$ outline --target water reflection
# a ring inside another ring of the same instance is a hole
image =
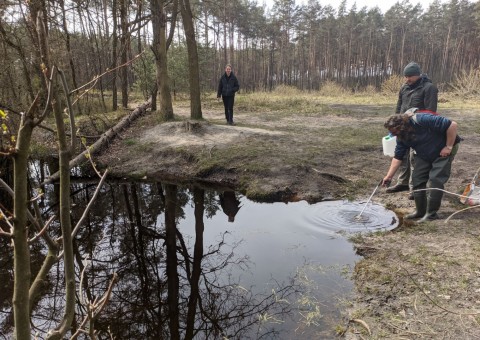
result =
[[[231,191],[212,191],[195,187],[185,188],[171,184],[151,183],[124,183],[112,182],[104,187],[85,225],[76,237],[75,244],[78,296],[77,314],[72,334],[81,329],[95,328],[99,340],[112,337],[124,339],[208,339],[309,338],[334,334],[327,318],[339,318],[337,301],[350,290],[350,282],[341,276],[343,266],[353,264],[356,258],[351,246],[343,237],[319,232],[314,226],[319,224],[312,210],[319,207],[302,202],[287,205],[283,203],[265,204],[254,203]],[[60,263],[50,277],[51,281],[32,315],[33,329],[41,339],[61,316],[63,301],[63,277]],[[82,182],[72,182],[72,221],[78,221],[95,188],[93,184]],[[101,299],[115,274],[117,279],[108,302],[97,318],[86,324],[81,324],[89,312],[87,306]],[[0,317],[2,333],[9,337],[10,317],[11,291],[2,289],[1,304],[3,313]],[[2,255],[0,278],[11,287],[11,258]],[[42,199],[46,211],[56,207],[55,186],[50,186]],[[43,257],[39,246],[35,253],[39,260]]]
[[[221,192],[219,195],[220,204],[225,215],[227,215],[229,223],[230,222],[234,222],[235,217],[241,207],[240,202],[236,196],[235,192],[233,191],[227,191]]]

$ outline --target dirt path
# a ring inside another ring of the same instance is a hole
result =
[[[182,120],[159,125],[154,115],[145,116],[121,136],[99,159],[99,163],[107,164],[114,174],[154,180],[182,180],[231,187],[242,192],[251,199],[264,200],[306,200],[314,202],[324,199],[366,199],[387,170],[390,159],[382,155],[381,138],[385,133],[383,123],[391,110],[389,106],[373,105],[319,104],[318,108],[295,114],[280,111],[254,112],[243,110],[240,104],[235,116],[237,126],[226,126],[220,106],[209,103],[203,112],[205,121],[199,122],[188,121],[188,108],[176,107],[175,114]],[[352,320],[346,327],[337,328],[349,339],[480,339],[480,267],[477,254],[480,249],[479,208],[457,214],[445,223],[446,217],[462,208],[455,196],[446,194],[440,213],[441,220],[421,225],[403,223],[394,232],[356,237],[353,242],[364,259],[357,263],[353,275],[356,285],[356,298],[345,317]],[[447,191],[459,193],[471,179],[480,165],[480,137],[480,107],[475,109],[445,109],[442,114],[458,122],[460,133],[465,139],[454,162],[451,178],[446,187]],[[387,194],[382,189],[374,198],[374,202],[382,204],[397,212],[399,216],[413,209],[414,203],[408,200],[406,193]]]

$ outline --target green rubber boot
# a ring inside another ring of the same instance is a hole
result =
[[[404,216],[404,219],[413,219],[420,218],[424,217],[427,211],[427,198],[425,193],[423,192],[419,192],[421,193],[414,193],[414,198],[416,209],[416,211],[412,213],[408,214]]]
[[[439,217],[437,213],[441,205],[441,200],[435,200],[429,199],[427,205],[427,209],[426,213],[418,222],[418,223],[422,223],[439,219]]]

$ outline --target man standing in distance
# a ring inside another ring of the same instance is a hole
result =
[[[225,111],[225,117],[228,125],[234,125],[233,118],[233,109],[235,94],[239,89],[239,83],[236,77],[232,71],[232,68],[230,64],[227,64],[225,68],[225,73],[221,76],[218,87],[217,94],[217,98],[222,97],[224,105]]]
[[[416,108],[415,112],[422,113],[428,113],[436,115],[438,99],[438,90],[426,74],[422,74],[420,66],[414,62],[410,62],[404,69],[405,82],[400,89],[395,113],[399,114],[404,113],[408,110]],[[391,193],[410,190],[409,199],[413,200],[413,186],[411,178],[411,174],[414,163],[414,158],[413,149],[410,149],[403,161],[397,181],[396,185],[391,187],[386,190],[387,193]]]

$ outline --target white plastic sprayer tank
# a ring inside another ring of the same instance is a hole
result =
[[[382,138],[382,140],[383,152],[385,156],[389,156],[393,158],[396,145],[396,136],[388,135]]]

